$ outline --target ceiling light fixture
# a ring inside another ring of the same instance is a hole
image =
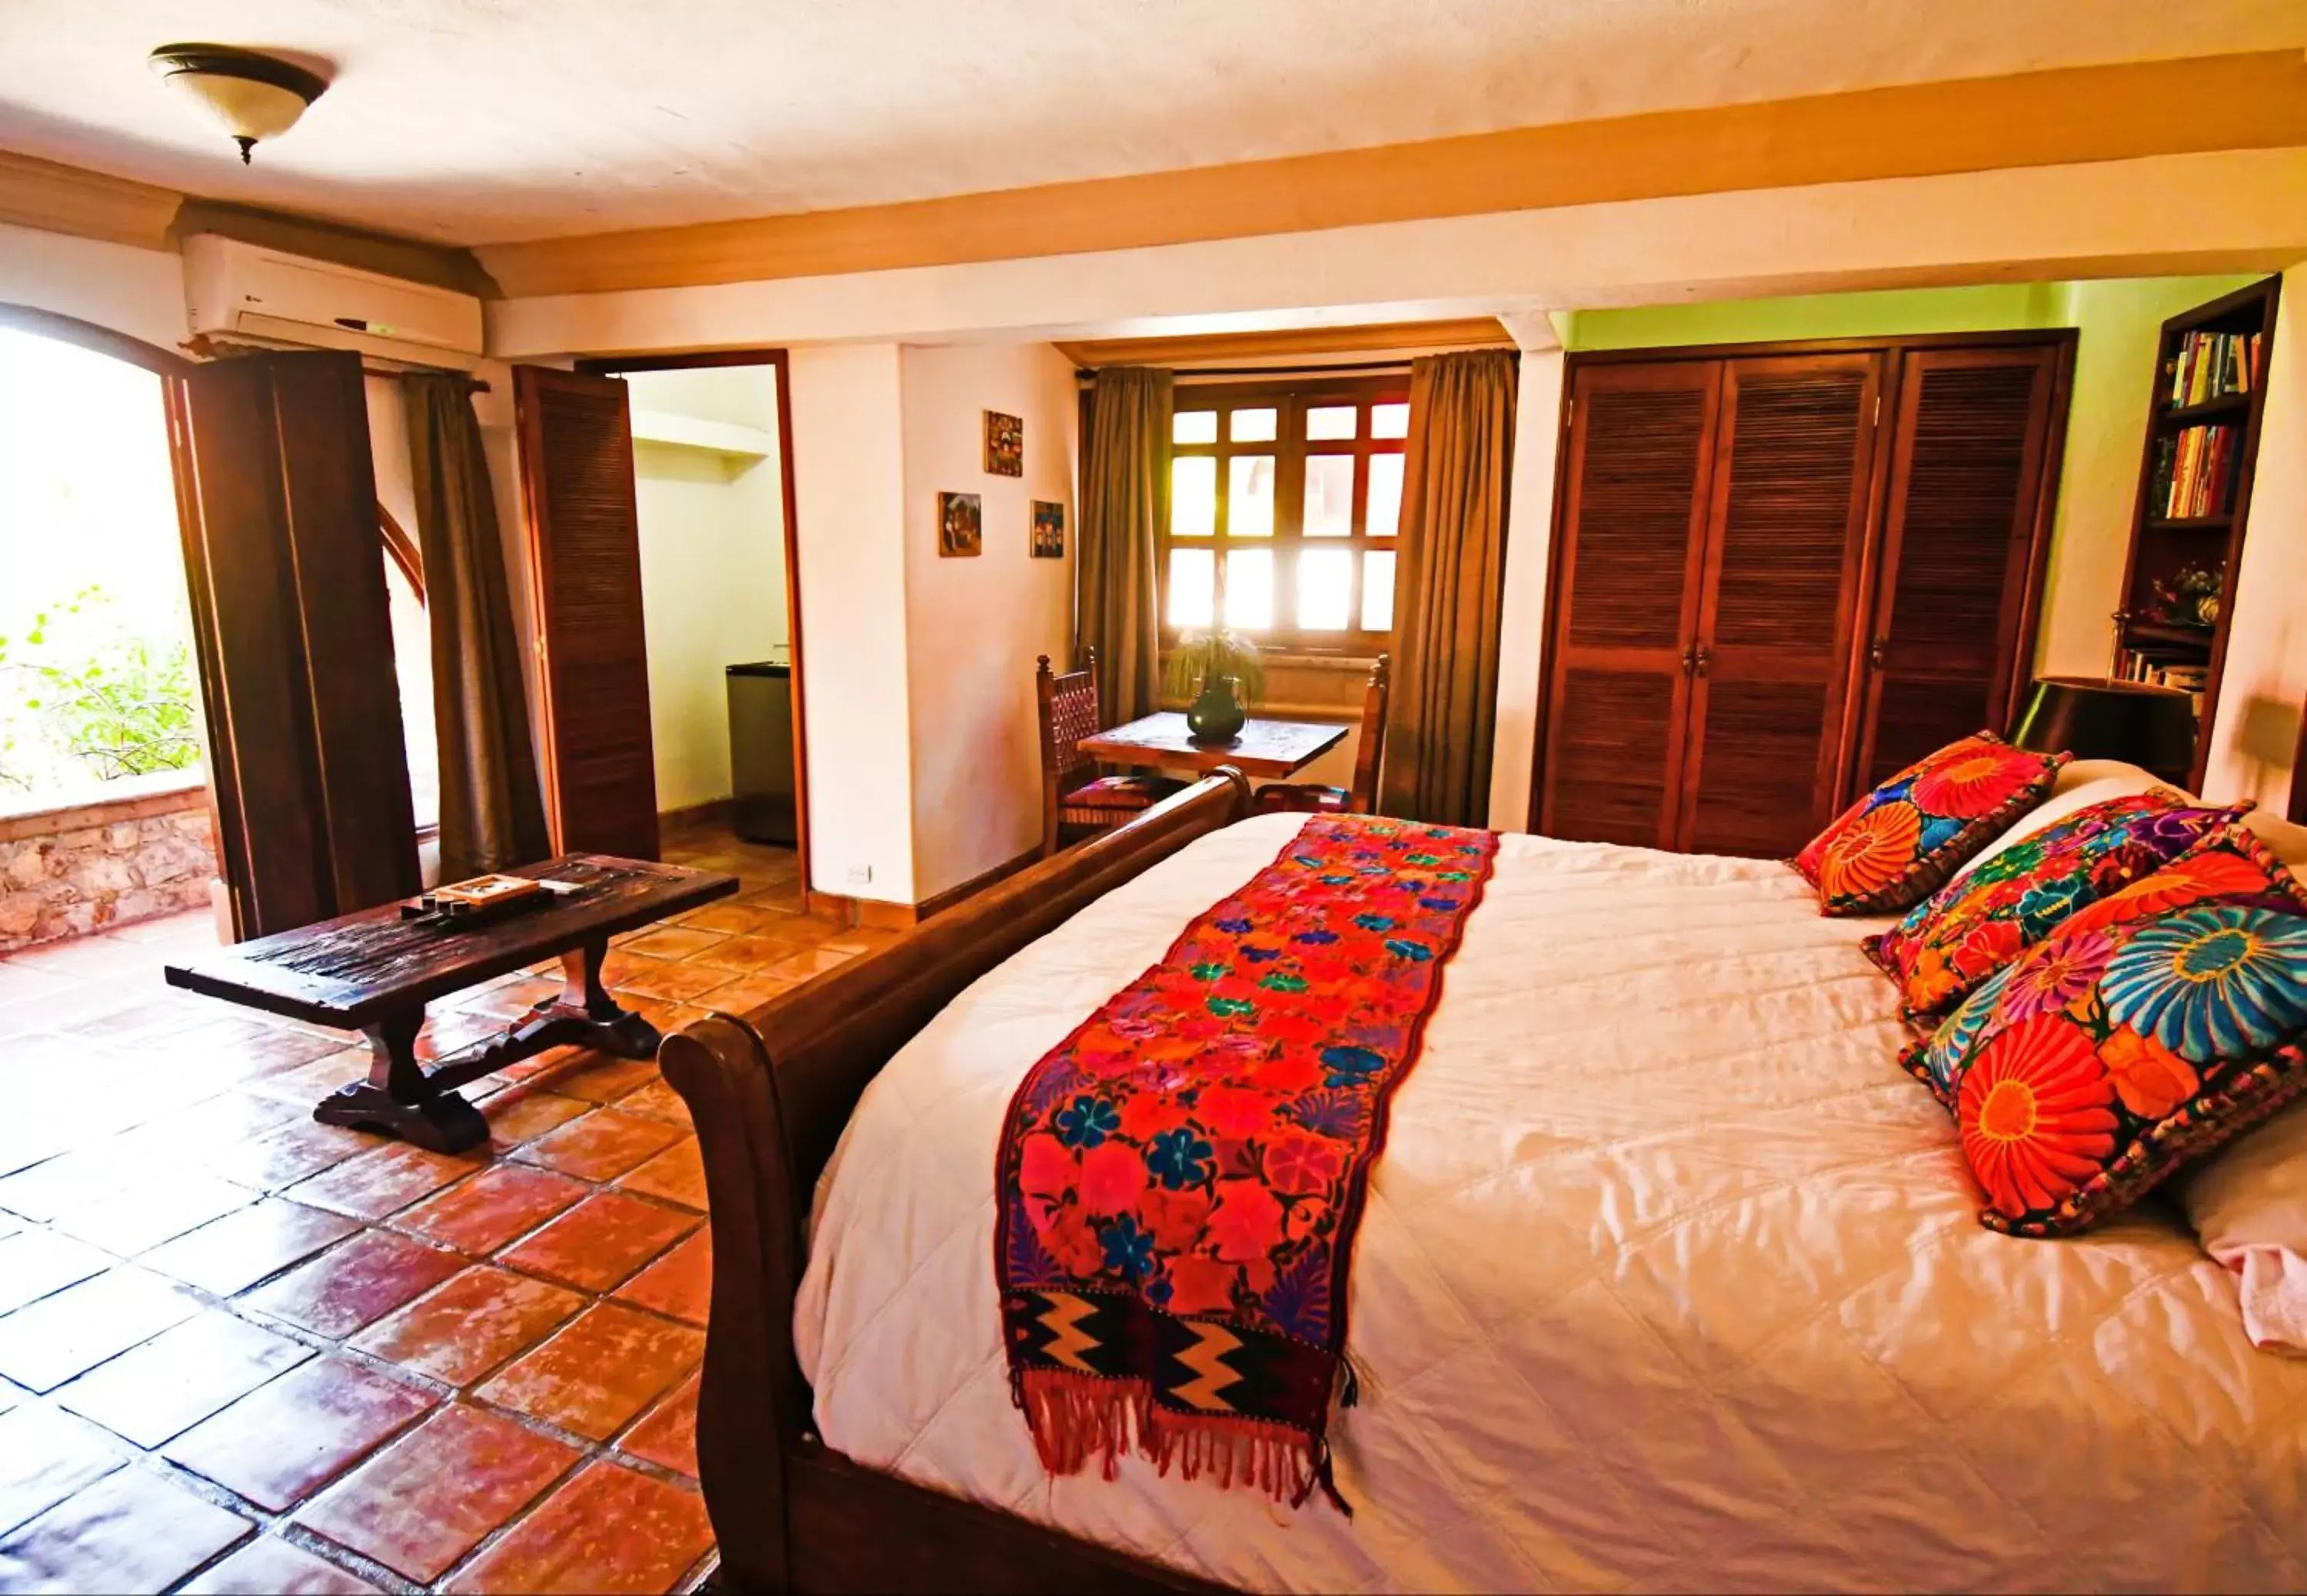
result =
[[[150,66],[238,143],[244,165],[258,141],[277,138],[292,127],[328,85],[323,78],[290,62],[250,50],[210,44],[188,43],[162,46],[149,56]]]

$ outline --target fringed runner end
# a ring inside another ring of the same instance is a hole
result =
[[[1350,1519],[1352,1510],[1335,1486],[1328,1442],[1283,1425],[1239,1416],[1179,1414],[1161,1407],[1145,1382],[1079,1376],[1060,1371],[1026,1370],[1013,1384],[1013,1392],[1026,1417],[1038,1455],[1051,1475],[1073,1475],[1096,1457],[1102,1479],[1115,1479],[1120,1456],[1133,1449],[1165,1477],[1174,1471],[1189,1482],[1207,1477],[1222,1489],[1240,1484],[1263,1491],[1277,1503],[1300,1506],[1317,1489]]]

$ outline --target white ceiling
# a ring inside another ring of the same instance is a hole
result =
[[[2303,0],[6,0],[0,4],[0,146],[228,201],[281,208],[458,243],[492,243],[884,201],[1165,169],[1635,112],[2041,68],[2307,45]],[[336,81],[302,124],[249,168],[142,66],[153,46],[188,39],[277,48],[328,58]]]

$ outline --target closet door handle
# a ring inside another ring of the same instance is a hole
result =
[[[1702,644],[1695,645],[1694,661],[1694,675],[1701,678],[1707,676],[1711,663],[1711,651],[1707,645]]]
[[[1698,648],[1695,643],[1685,646],[1680,656],[1680,668],[1683,674],[1687,677],[1694,675],[1697,670]]]
[[[1871,666],[1878,670],[1883,667],[1887,659],[1888,641],[1886,637],[1877,637],[1871,643],[1868,652],[1868,660]]]

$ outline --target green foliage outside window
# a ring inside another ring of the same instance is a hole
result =
[[[187,646],[181,641],[159,644],[104,622],[111,600],[100,586],[90,585],[63,603],[39,610],[20,636],[0,636],[0,786],[28,791],[42,784],[40,776],[72,774],[107,781],[195,766],[202,759],[193,671]],[[28,728],[38,737],[39,750],[21,747]]]

